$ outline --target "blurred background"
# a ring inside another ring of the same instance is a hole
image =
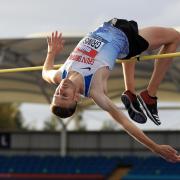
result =
[[[64,179],[73,180],[85,179],[96,180],[100,179],[117,180],[134,180],[157,179],[180,180],[180,163],[172,164],[167,162],[159,157],[157,157],[127,134],[108,114],[100,109],[89,99],[82,99],[78,106],[78,109],[73,117],[62,121],[50,113],[49,106],[53,93],[56,87],[48,84],[42,80],[41,71],[35,71],[31,72],[1,73],[0,80],[0,179]],[[103,0],[93,0],[89,1],[77,0],[60,0],[32,0],[28,1],[18,0],[0,0],[0,20],[1,24],[0,33],[0,69],[23,67],[42,66],[46,56],[47,48],[46,37],[53,31],[58,30],[62,32],[65,40],[65,46],[64,50],[56,59],[55,64],[63,64],[66,59],[81,38],[88,33],[104,22],[114,17],[131,20],[137,20],[139,27],[152,26],[162,26],[173,27],[180,31],[179,14],[180,1],[176,0],[171,1],[157,0],[146,1],[140,0],[133,1],[127,0],[126,1],[114,0],[109,1]],[[149,119],[146,124],[135,124],[140,128],[150,137],[159,144],[169,144],[180,151],[180,145],[179,141],[180,133],[180,84],[179,72],[180,68],[180,58],[175,58],[173,63],[161,85],[158,92],[159,101],[158,105],[160,118],[162,122],[162,126],[157,126],[152,122]],[[124,87],[121,64],[117,64],[110,77],[108,84],[109,96],[120,109],[127,115],[121,103],[120,97],[124,89]],[[153,59],[145,62],[138,62],[136,66],[136,88],[137,92],[145,88],[147,84],[153,69]],[[155,54],[158,52],[145,52],[144,55]]]

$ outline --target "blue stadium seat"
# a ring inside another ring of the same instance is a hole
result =
[[[18,156],[6,156],[0,155],[0,173],[32,173],[36,174],[40,173],[45,174],[99,174],[104,176],[105,177],[109,176],[112,172],[114,170],[118,167],[119,163],[119,161],[115,158],[110,158],[103,156],[98,156],[78,157],[74,157],[66,156],[68,157],[52,156]]]
[[[157,157],[149,157],[145,158],[141,158],[137,161],[139,161],[139,163],[134,163],[134,160],[129,162],[132,162],[132,167],[128,174],[123,177],[123,180],[145,180],[143,179],[150,180],[179,180],[180,178],[180,163],[176,163],[174,164],[166,161],[161,158]]]

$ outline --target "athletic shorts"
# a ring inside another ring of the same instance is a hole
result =
[[[129,21],[121,19],[117,19],[115,18],[107,22],[103,23],[103,25],[99,27],[94,31],[89,34],[89,36],[95,38],[95,39],[99,37],[102,38],[102,41],[105,42],[103,46],[100,50],[95,58],[96,60],[101,61],[102,61],[108,65],[111,70],[112,70],[116,61],[116,59],[128,59],[139,54],[147,49],[149,45],[147,41],[142,37],[138,34],[138,26],[136,22],[134,21]]]
[[[148,48],[149,44],[143,37],[138,34],[138,26],[137,22],[133,21],[128,21],[124,19],[120,19],[114,18],[108,22],[115,27],[123,31],[126,35],[128,39],[129,43],[129,54],[123,59],[128,59],[134,56],[138,55],[144,51]]]

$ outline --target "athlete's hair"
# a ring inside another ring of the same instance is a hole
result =
[[[69,107],[68,108],[62,107],[55,105],[51,104],[50,108],[51,108],[52,113],[61,118],[67,118],[73,115],[75,111],[77,106],[77,102],[74,103]]]

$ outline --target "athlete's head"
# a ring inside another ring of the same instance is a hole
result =
[[[76,91],[76,87],[72,81],[66,78],[65,80],[64,78],[56,89],[52,100],[51,106],[51,110],[55,115],[60,117],[62,118],[66,118],[72,116],[76,109],[78,99],[79,95]]]

